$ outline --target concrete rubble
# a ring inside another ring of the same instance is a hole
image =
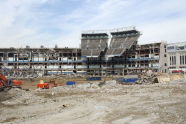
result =
[[[37,103],[41,103],[45,102],[45,99],[43,97],[37,96],[30,91],[26,91],[21,89],[15,88],[14,88],[8,91],[9,96],[10,95],[13,96],[12,99],[8,100],[2,102],[2,104],[7,105],[24,105]]]
[[[159,83],[159,81],[157,77],[159,75],[155,74],[148,75],[146,74],[142,74],[140,75],[139,76],[139,80],[135,83],[140,84],[148,84]]]

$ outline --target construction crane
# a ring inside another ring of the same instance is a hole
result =
[[[21,88],[22,82],[23,81],[18,80],[14,80],[8,79],[1,73],[0,74],[0,91],[2,91],[8,88]]]

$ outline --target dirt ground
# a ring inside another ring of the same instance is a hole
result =
[[[109,80],[105,83],[95,82],[89,82],[85,83],[85,81],[75,86],[65,86],[63,81],[63,85],[55,88],[43,90],[35,88],[36,81],[32,81],[25,84],[24,89],[30,89],[29,91],[18,89],[12,89],[6,92],[1,92],[0,99],[0,123],[7,124],[88,124],[135,124],[161,124],[159,123],[166,124],[182,124],[186,123],[186,79],[182,79],[177,81],[172,81],[168,83],[160,83],[145,85],[122,85],[115,82],[117,81]]]
[[[45,82],[49,82],[51,80],[55,80],[55,81],[59,86],[63,86],[65,85],[67,81],[74,81],[78,84],[88,83],[87,82],[86,78],[88,77],[76,77],[68,76],[64,76],[62,77],[56,77],[50,78],[52,77],[47,77],[32,79],[19,79],[22,80],[24,82],[22,86],[23,89],[36,89],[37,87],[36,88],[37,84],[41,81],[39,80],[43,80]],[[106,81],[111,80],[114,78],[112,77],[102,77],[102,81]]]

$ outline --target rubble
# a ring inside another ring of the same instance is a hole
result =
[[[148,74],[143,73],[139,75],[139,80],[135,83],[140,84],[150,84],[159,83],[158,76],[159,75],[155,73],[149,74]]]
[[[152,84],[159,79],[160,75],[152,73],[153,74],[147,75],[144,74],[139,76],[139,81],[141,85],[136,84],[134,85],[121,85],[115,80],[89,81],[82,83],[78,83],[74,86],[64,85],[56,87],[49,89],[31,89],[27,90],[19,89],[12,89],[7,92],[7,95],[12,96],[5,99],[1,99],[0,104],[0,123],[8,124],[12,123],[17,124],[23,124],[25,123],[30,124],[34,123],[45,124],[55,123],[57,124],[62,122],[65,123],[86,123],[89,121],[93,123],[124,123],[122,122],[131,123],[139,122],[142,123],[185,123],[185,112],[186,96],[186,83],[186,79],[182,79],[170,82],[171,83],[160,83]]]
[[[14,89],[10,89],[7,93],[12,96],[12,98],[8,100],[2,102],[2,104],[7,105],[24,105],[38,103],[43,103],[45,101],[43,97],[34,95],[34,93],[33,92],[20,89],[16,88],[12,88]]]

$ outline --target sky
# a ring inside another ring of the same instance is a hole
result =
[[[16,47],[14,48],[22,47],[22,48],[28,45],[31,47],[39,47],[43,45],[50,48],[54,47],[56,45],[59,47],[79,47],[81,40],[81,32],[88,30],[112,29],[131,26],[135,26],[142,34],[139,39],[139,44],[142,44],[155,42],[166,41],[167,43],[180,42],[186,42],[186,0],[0,0],[0,48],[5,47]]]

